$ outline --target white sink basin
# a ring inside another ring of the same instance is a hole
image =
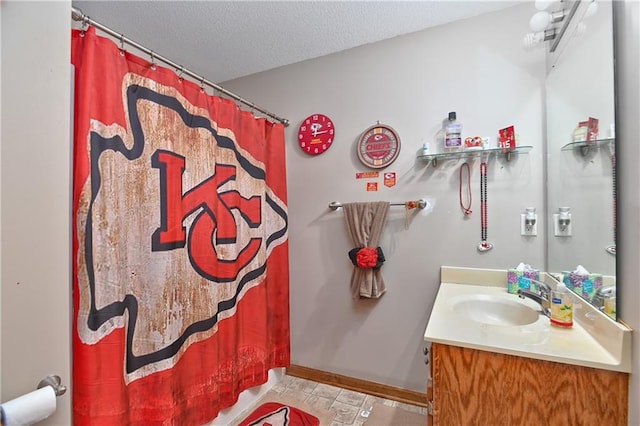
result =
[[[466,295],[458,297],[451,301],[451,306],[457,315],[461,316],[473,321],[485,324],[504,326],[522,326],[534,323],[539,319],[539,312],[516,299],[509,297],[500,297],[492,295],[480,294]]]

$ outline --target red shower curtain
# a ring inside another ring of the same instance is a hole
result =
[[[220,410],[234,404],[241,391],[266,382],[268,369],[289,365],[289,337],[287,213],[283,127],[240,110],[234,102],[206,94],[197,84],[181,80],[174,72],[127,53],[92,29],[72,32],[72,62],[75,67],[74,158],[73,183],[73,307],[73,417],[75,425],[202,425],[214,419]]]

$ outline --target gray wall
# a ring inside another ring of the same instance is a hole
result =
[[[70,364],[70,253],[71,249],[70,226],[71,203],[70,118],[70,1],[22,2],[2,1],[1,5],[2,70],[2,88],[0,224],[1,240],[1,330],[0,400],[5,401],[35,390],[40,380],[49,374],[59,374],[67,387],[71,385]],[[54,425],[70,424],[70,392],[57,399],[58,411],[44,423]]]
[[[520,236],[520,215],[528,205],[544,211],[543,85],[545,73],[544,49],[525,53],[521,42],[534,6],[529,4],[273,70],[225,83],[226,87],[291,120],[292,124],[286,129],[290,227],[291,310],[292,363],[408,389],[424,392],[427,373],[422,354],[424,329],[437,291],[440,265],[494,268],[509,268],[523,261],[542,269],[544,260],[544,228],[539,228],[538,238]],[[514,124],[522,144],[535,146],[531,152],[508,161],[493,157],[489,164],[488,201],[489,240],[495,245],[492,251],[480,254],[476,248],[480,240],[479,160],[471,160],[472,215],[466,219],[459,206],[459,161],[446,162],[436,168],[416,159],[416,153],[424,141],[438,151],[434,136],[449,111],[457,111],[466,135],[491,136],[495,144],[497,129]],[[379,301],[351,300],[349,282],[352,268],[346,253],[353,247],[347,236],[342,211],[328,211],[329,201],[402,201],[422,197],[429,201],[430,208],[413,216],[405,229],[405,208],[391,207],[381,244],[387,260],[382,269],[388,291]],[[355,144],[362,131],[378,121],[392,126],[400,135],[402,146],[398,159],[384,171],[397,172],[397,186],[387,189],[379,178],[379,192],[365,192],[365,181],[355,179],[356,172],[368,170],[355,157]],[[297,146],[297,129],[304,118],[313,113],[324,113],[334,121],[337,136],[331,148],[319,157],[308,156]]]

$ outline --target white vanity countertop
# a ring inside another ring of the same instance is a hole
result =
[[[606,321],[605,327],[619,331],[620,340],[594,336],[594,324],[583,324],[575,320],[572,328],[563,328],[551,326],[548,318],[542,314],[534,323],[520,326],[508,326],[487,324],[471,320],[455,312],[452,305],[455,300],[470,295],[489,295],[493,297],[510,299],[539,310],[540,306],[531,299],[520,299],[517,295],[508,293],[506,287],[506,271],[491,270],[485,277],[499,278],[491,284],[486,282],[494,280],[478,279],[477,273],[472,274],[478,282],[468,283],[445,282],[444,279],[450,278],[454,281],[467,281],[458,277],[467,275],[473,271],[463,268],[450,268],[457,271],[442,272],[442,281],[424,335],[424,341],[433,342],[543,360],[624,372],[631,372],[630,349],[630,331],[621,326],[617,326],[603,314],[595,312],[587,316],[592,321]],[[595,314],[602,315],[602,319],[593,320]],[[583,309],[578,304],[576,317],[580,315],[579,311]],[[595,334],[603,327],[597,324]],[[504,284],[499,281],[502,276]],[[458,274],[462,269],[463,275]]]

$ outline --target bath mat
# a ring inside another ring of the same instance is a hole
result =
[[[295,407],[275,402],[268,402],[262,404],[258,407],[246,418],[238,426],[319,426],[320,422],[318,418],[306,412]]]
[[[425,426],[427,422],[426,414],[422,414],[408,411],[400,408],[392,407],[377,403],[374,404],[370,414],[364,424],[364,426],[400,426]]]
[[[272,391],[269,391],[264,395],[255,403],[255,407],[258,407],[263,404],[268,403],[277,403],[291,407],[293,407],[312,416],[316,417],[319,421],[319,426],[331,426],[336,414],[334,410],[324,409],[314,405],[305,403],[293,397]],[[244,422],[249,419],[250,414],[249,414],[233,422],[231,426],[237,426],[244,425]],[[293,426],[297,423],[289,423],[289,426]],[[251,412],[253,415],[253,410]]]

